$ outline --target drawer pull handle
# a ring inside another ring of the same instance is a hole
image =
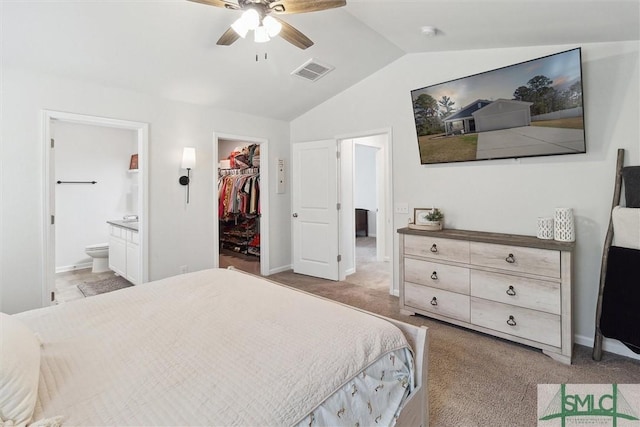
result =
[[[513,286],[509,286],[509,287],[506,292],[507,294],[511,296],[515,296],[516,294],[516,292]]]
[[[516,322],[514,318],[514,316],[510,315],[508,321],[507,319],[506,323],[511,326],[516,326],[517,323]]]
[[[435,297],[433,297],[431,301],[430,300],[430,304],[433,306],[437,306],[438,305],[437,298]]]
[[[436,280],[438,279],[437,272],[435,271],[430,275],[432,276],[430,276],[432,280]]]
[[[434,243],[430,249],[431,252],[434,253],[438,252],[437,245]]]
[[[515,259],[514,255],[510,253],[505,259],[506,262],[509,263],[515,263]]]

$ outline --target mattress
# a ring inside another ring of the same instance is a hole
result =
[[[66,425],[301,425],[371,425],[391,425],[412,387],[414,374],[411,352],[402,331],[383,319],[233,270],[213,269],[174,277],[55,306],[16,315],[37,333],[42,343],[40,384],[34,420],[62,416]]]

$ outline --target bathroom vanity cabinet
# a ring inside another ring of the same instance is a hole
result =
[[[109,222],[109,268],[135,285],[139,283],[139,237],[138,232],[133,225],[129,226],[126,222],[122,225],[115,222]]]

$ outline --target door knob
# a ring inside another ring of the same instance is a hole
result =
[[[295,219],[296,217],[297,219],[298,215],[297,213],[293,213],[292,215]]]

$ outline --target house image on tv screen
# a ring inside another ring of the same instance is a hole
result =
[[[456,113],[448,117],[444,120],[446,136],[447,135],[458,133],[464,134],[476,132],[476,126],[473,114],[477,111],[490,104],[493,101],[478,99],[464,107]]]
[[[476,131],[481,132],[499,129],[503,129],[527,126],[531,125],[531,116],[530,107],[534,103],[524,101],[499,99],[472,113],[475,120]]]
[[[444,120],[446,132],[446,134],[457,133],[469,133],[528,126],[531,124],[531,112],[530,107],[534,103],[524,101],[501,99],[493,101],[485,100],[477,100],[466,106],[460,111]]]

